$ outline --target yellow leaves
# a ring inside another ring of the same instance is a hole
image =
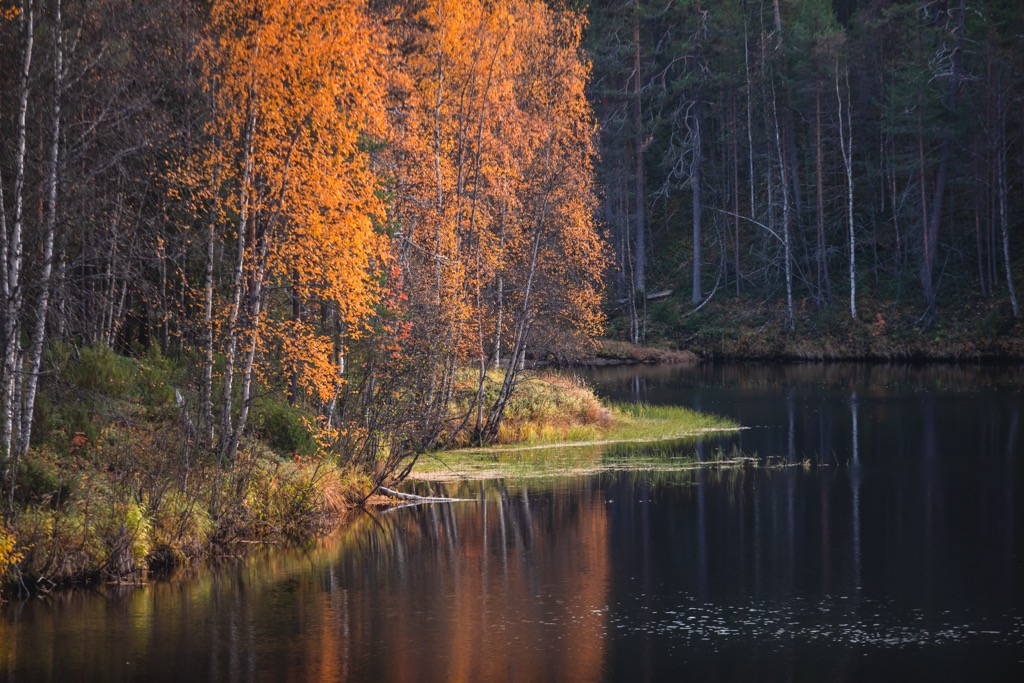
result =
[[[17,548],[17,540],[13,533],[9,532],[0,525],[0,580],[6,578],[9,571],[19,563],[24,557],[23,552]]]

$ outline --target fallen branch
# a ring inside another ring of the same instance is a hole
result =
[[[381,486],[377,489],[382,493],[389,496],[403,500],[407,500],[419,502],[463,502],[474,501],[475,499],[440,497],[426,497],[413,494],[403,493]]]
[[[695,308],[681,317],[687,317],[701,310],[713,297],[718,290],[721,279],[721,270],[719,270],[714,288],[703,302]]]

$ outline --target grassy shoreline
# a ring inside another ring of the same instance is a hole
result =
[[[469,447],[421,456],[408,479],[415,481],[448,481],[464,479],[553,476],[594,473],[622,469],[677,469],[706,465],[664,454],[694,443],[701,437],[743,429],[734,421],[681,407],[623,403],[608,405],[609,419],[590,433],[569,432],[562,438],[543,438],[486,447]],[[715,457],[714,464],[738,464],[745,460],[733,453],[733,457]]]

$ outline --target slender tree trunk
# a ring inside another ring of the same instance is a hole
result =
[[[792,287],[792,264],[790,230],[791,213],[786,161],[783,152],[777,109],[775,89],[773,83],[772,88],[772,112],[777,155],[779,164],[783,207],[782,231],[784,252],[784,271],[786,291],[786,311],[784,325],[785,329],[790,331],[794,329],[794,321]]]
[[[1008,193],[1005,130],[1005,116],[1000,106],[998,130],[998,147],[996,151],[996,164],[1000,230],[1002,240],[1002,250],[1007,286],[1014,318],[1020,319],[1020,312],[1011,267],[1009,241],[1009,230],[1007,212],[1007,197]]]
[[[838,104],[840,143],[847,183],[847,219],[849,235],[849,273],[850,307],[851,318],[856,320],[856,289],[855,238],[853,213],[854,187],[852,161],[852,119],[851,112],[852,104],[849,92],[848,71],[847,75],[847,106],[845,123],[843,113],[843,100],[840,88],[838,65],[837,61],[836,68],[836,90]],[[848,134],[844,136],[843,129],[845,124]]]
[[[986,216],[984,237],[988,256],[986,266],[986,272],[989,292],[995,292],[998,286],[998,250],[996,246],[996,225],[998,218],[998,179],[994,163],[991,163],[988,175],[988,190],[986,194]]]
[[[976,259],[978,271],[980,291],[983,298],[988,298],[988,294],[984,263],[984,245],[982,234],[981,202],[979,196],[982,190],[979,186],[975,191],[973,200],[974,210],[974,228],[976,247]]]
[[[816,273],[819,296],[824,302],[831,302],[832,298],[831,284],[828,270],[827,247],[825,235],[824,210],[823,154],[822,141],[821,104],[821,85],[820,78],[816,80],[815,105],[815,137],[816,159],[816,212],[817,226]]]
[[[927,225],[927,245],[926,256],[929,281],[926,293],[926,316],[929,322],[935,321],[937,314],[934,286],[932,276],[936,262],[938,234],[942,216],[942,210],[948,171],[948,165],[952,140],[952,123],[947,123],[942,140],[932,201],[930,220]],[[955,31],[954,48],[951,55],[951,83],[948,96],[948,108],[950,112],[956,112],[959,87],[959,65],[966,14],[965,0],[959,0],[959,17]]]
[[[253,398],[253,374],[260,336],[260,325],[262,312],[263,286],[266,275],[266,266],[268,246],[268,239],[265,235],[259,248],[258,263],[250,290],[250,308],[248,324],[249,330],[249,345],[242,371],[241,395],[239,405],[239,413],[227,454],[229,461],[234,460],[247,424],[247,420]]]
[[[2,168],[0,168],[0,254],[2,254],[2,263],[0,263],[0,282],[2,280],[3,302],[8,302],[7,271],[7,220],[3,187],[3,179]],[[9,336],[8,328],[7,311],[3,309],[3,314],[0,318],[2,341],[4,347],[2,371],[2,385],[0,385],[0,408],[5,414],[9,408],[9,402],[8,395],[13,396],[13,391],[8,391],[8,370],[6,352]],[[0,448],[0,490],[6,484],[11,483],[11,470],[9,460],[11,455],[10,448],[10,423],[4,420],[4,426]],[[13,504],[13,498],[9,501]]]
[[[691,167],[692,198],[693,238],[693,276],[691,301],[695,304],[700,303],[702,298],[701,285],[701,247],[702,233],[701,216],[702,212],[701,197],[701,176],[702,152],[700,103],[698,98],[694,105],[692,138],[693,146],[693,157]]]
[[[747,126],[748,154],[749,170],[750,218],[755,221],[756,217],[755,165],[754,160],[753,127],[753,99],[752,82],[749,61],[749,49],[746,22],[744,28],[744,50],[746,85],[746,104]]]
[[[929,256],[932,251],[929,226],[925,159],[922,122],[918,118],[918,165],[921,217],[922,239],[922,258],[921,273],[922,287],[926,305],[926,310],[930,310],[934,299],[932,276],[932,264]]]
[[[237,227],[237,254],[232,276],[232,285],[233,295],[226,322],[228,338],[225,356],[225,366],[223,383],[220,452],[226,456],[234,449],[234,430],[232,425],[233,395],[233,381],[238,343],[238,323],[245,283],[243,279],[246,249],[247,226],[249,219],[249,195],[253,161],[252,152],[256,118],[254,96],[250,93],[248,108],[249,109],[243,149],[243,172],[240,189],[239,217]]]
[[[293,271],[292,277],[291,298],[292,320],[296,325],[300,324],[303,318],[303,308],[298,289],[298,273]],[[289,405],[294,406],[298,400],[299,374],[297,364],[289,372],[289,382],[287,398]]]
[[[625,207],[628,203],[626,198],[627,194],[625,187],[626,182],[624,177],[621,182],[620,195],[622,199],[621,214],[623,218],[624,234],[624,267],[631,267],[630,276],[627,280],[628,287],[627,296],[627,307],[630,323],[630,339],[633,344],[638,344],[640,339],[638,314],[636,305],[637,293],[635,278],[635,262],[632,249],[633,242],[632,229],[628,208]]]
[[[52,119],[50,155],[47,184],[47,209],[44,238],[42,271],[40,277],[40,293],[37,305],[37,317],[31,344],[31,369],[28,377],[22,420],[20,452],[23,458],[27,453],[30,445],[34,407],[41,370],[42,354],[48,315],[57,217],[57,200],[59,165],[59,152],[61,128],[61,101],[63,93],[63,60],[61,0],[53,0],[53,32],[54,88],[52,104]]]
[[[903,245],[904,240],[902,239],[900,225],[900,215],[899,204],[896,200],[897,194],[896,171],[892,162],[891,155],[886,155],[885,172],[889,178],[890,195],[892,199],[890,206],[896,242],[896,263],[893,271],[896,276],[901,274],[905,259],[905,249]]]
[[[936,299],[935,295],[933,274],[937,257],[937,248],[938,234],[942,216],[942,211],[947,174],[950,142],[948,135],[942,141],[938,168],[937,168],[930,212],[930,219],[926,228],[926,251],[927,269],[929,282],[926,291],[926,316],[929,321],[934,321],[937,316]]]
[[[0,429],[0,455],[3,459],[3,473],[11,484],[8,492],[12,498],[14,473],[11,469],[10,459],[20,436],[13,432],[21,425],[15,420],[15,413],[20,404],[17,379],[21,348],[20,316],[23,294],[21,271],[23,255],[22,233],[23,229],[25,173],[27,145],[27,116],[29,107],[30,73],[35,31],[35,9],[33,0],[23,0],[18,18],[21,43],[16,124],[14,195],[14,212],[10,235],[4,230],[3,258],[3,289],[5,310],[4,323],[4,344],[2,402],[2,425]]]
[[[496,296],[497,306],[494,345],[494,359],[495,367],[500,368],[502,364],[502,338],[504,319],[504,275],[500,270],[497,274]],[[502,216],[499,243],[500,254],[504,254],[505,248],[505,234],[504,213]]]
[[[803,200],[800,179],[800,171],[797,153],[796,130],[792,106],[789,102],[785,102],[785,111],[784,145],[788,164],[787,174],[790,180],[794,210],[794,222],[797,226],[797,232],[801,237],[805,255],[805,260],[810,261],[807,257],[807,242],[803,232],[799,227],[803,214]]]
[[[442,139],[442,125],[443,121],[442,106],[444,99],[445,74],[443,60],[443,46],[438,45],[437,60],[437,76],[438,80],[434,111],[435,155],[436,206],[437,216],[435,231],[434,259],[435,263],[435,304],[440,307],[442,300],[441,286],[442,276],[441,249],[441,235],[444,207],[444,200],[442,162],[443,158]],[[442,15],[443,3],[438,3],[438,26],[444,25],[444,19]]]
[[[201,404],[202,416],[206,446],[211,449],[215,447],[215,429],[213,411],[214,330],[213,311],[216,231],[216,212],[211,204],[206,239],[206,257],[204,273],[204,310],[203,315],[204,355]],[[215,179],[213,192],[217,193],[217,183]]]
[[[734,204],[733,208],[734,238],[734,260],[736,284],[735,292],[738,298],[741,292],[740,245],[740,234],[739,165],[737,136],[731,136],[733,195]],[[732,118],[734,126],[739,126],[735,110],[735,98],[732,98]]]
[[[528,276],[522,295],[519,318],[516,323],[511,353],[499,394],[489,411],[486,425],[480,434],[481,442],[491,441],[497,436],[507,403],[516,385],[518,377],[524,366],[527,337],[532,323],[531,313],[533,286],[537,268],[541,242],[546,227],[548,208],[546,198],[535,226],[536,232],[534,236],[530,254]]]
[[[644,155],[645,147],[642,111],[641,88],[641,55],[639,25],[640,0],[634,0],[633,38],[634,48],[634,90],[633,94],[634,106],[635,182],[635,214],[636,252],[634,270],[634,287],[638,293],[643,294],[646,290],[646,220],[645,216],[646,206]]]

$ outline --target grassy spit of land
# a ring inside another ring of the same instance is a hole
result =
[[[410,479],[432,481],[502,477],[528,477],[586,473],[624,468],[671,469],[693,466],[693,461],[677,458],[680,442],[693,441],[710,433],[739,430],[740,426],[732,420],[680,407],[625,403],[608,403],[600,400],[584,382],[570,375],[543,373],[531,378],[520,387],[510,403],[496,444],[481,448],[463,439],[460,448],[422,456],[410,475]],[[715,463],[738,462],[737,456],[730,458],[718,453]]]
[[[188,564],[209,556],[238,556],[253,547],[322,534],[336,526],[349,508],[362,503],[374,485],[368,473],[321,447],[307,429],[310,417],[281,399],[264,396],[254,404],[251,433],[233,462],[226,462],[214,451],[197,447],[196,431],[175,389],[188,383],[188,363],[175,363],[155,353],[135,358],[121,356],[106,348],[73,350],[56,346],[49,361],[52,390],[40,399],[32,450],[20,465],[14,497],[3,501],[0,523],[0,583],[9,590],[45,591],[59,585],[142,579],[152,571]],[[632,456],[621,450],[629,442],[655,446],[712,430],[737,429],[733,422],[679,408],[605,404],[579,379],[554,373],[533,372],[515,391],[493,449],[482,449],[472,442],[473,423],[451,437],[451,452],[423,456],[414,472],[420,478],[454,465],[502,476],[594,470],[620,466]],[[453,416],[469,412],[478,375],[467,370],[453,404]],[[496,374],[485,382],[487,397],[496,392],[500,377]],[[659,467],[660,454],[647,452],[648,466]],[[576,448],[554,448],[567,442]]]

